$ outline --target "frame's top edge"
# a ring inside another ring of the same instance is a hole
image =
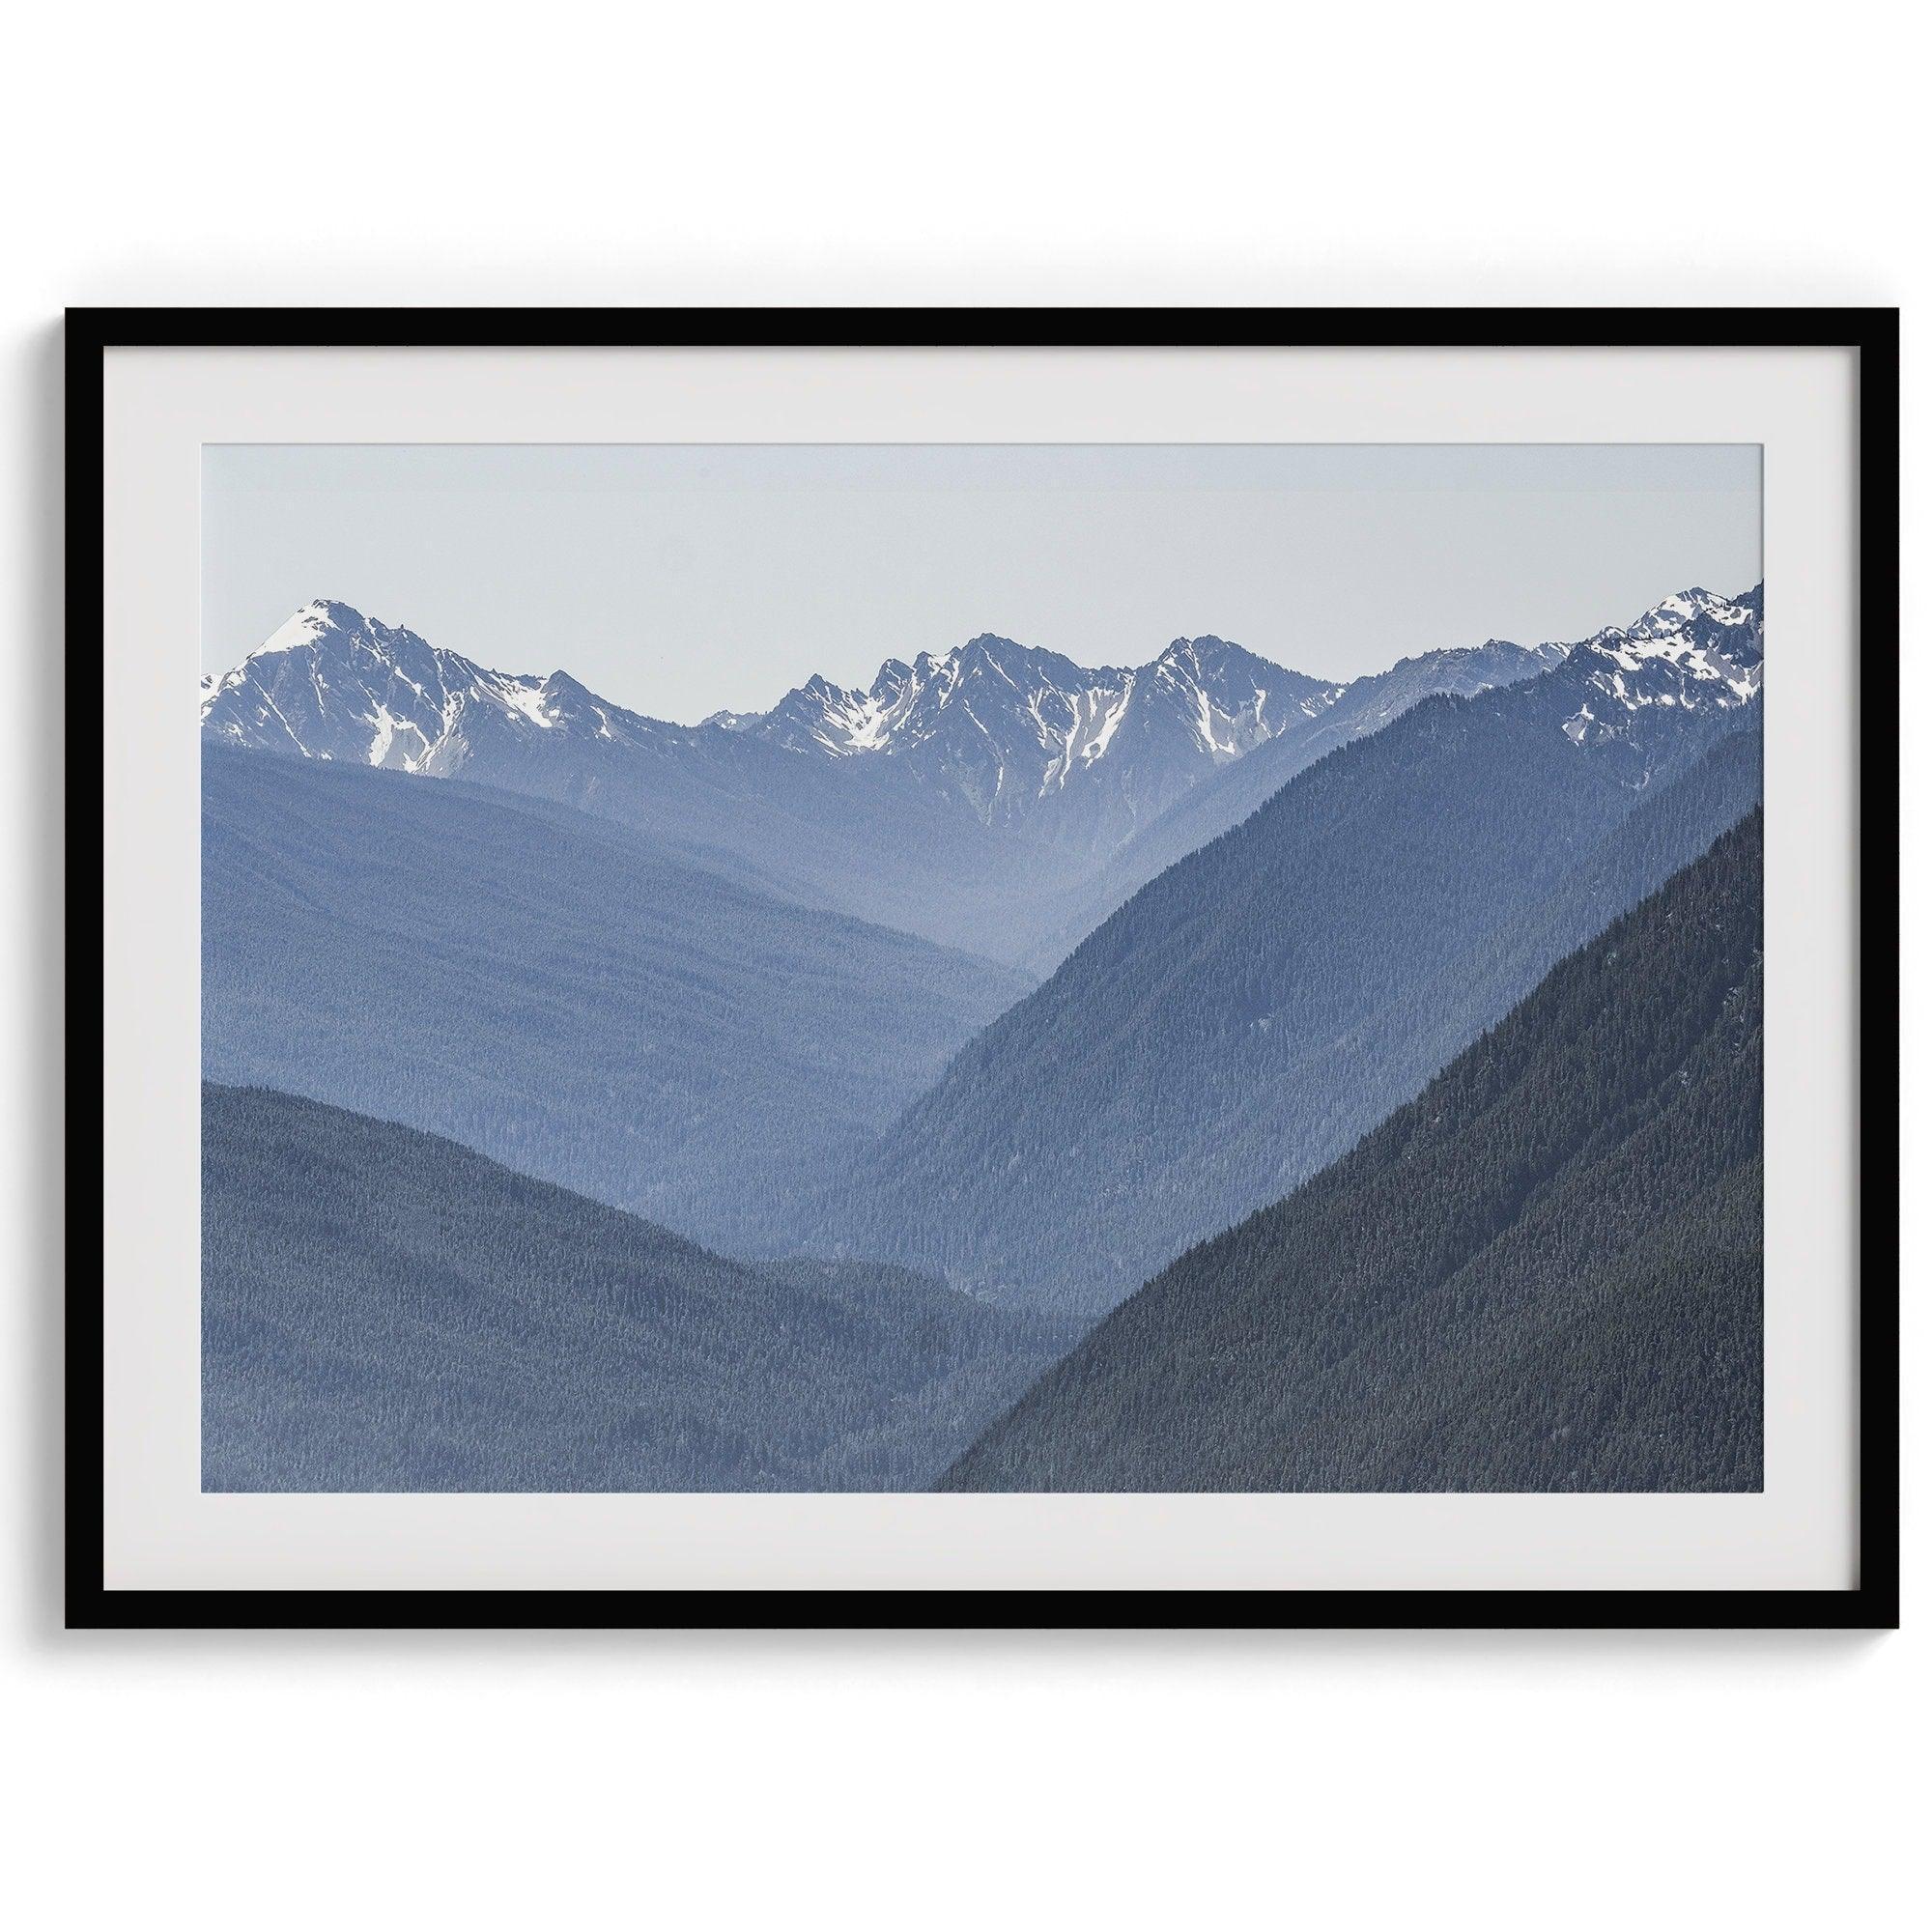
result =
[[[71,348],[1391,348],[1450,349],[1843,348],[1896,353],[1900,310],[1896,306],[1736,307],[1285,307],[1016,306],[307,307],[81,306],[63,312]]]

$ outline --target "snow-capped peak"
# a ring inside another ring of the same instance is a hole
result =
[[[250,659],[268,657],[313,643],[339,621],[331,612],[340,611],[352,626],[359,626],[362,621],[359,614],[342,606],[331,606],[327,600],[317,599],[302,607],[249,655]]]
[[[1630,628],[1630,635],[1643,637],[1676,635],[1703,618],[1729,630],[1751,623],[1755,613],[1747,603],[1731,601],[1695,585],[1664,599],[1645,612]]]
[[[801,750],[815,750],[841,757],[863,753],[902,755],[956,723],[997,739],[1014,725],[1046,754],[1044,781],[1064,783],[1068,773],[1106,753],[1137,685],[1187,692],[1189,716],[1204,711],[1203,749],[1256,737],[1253,721],[1266,695],[1258,673],[1273,683],[1294,677],[1215,639],[1176,639],[1150,665],[1135,668],[1082,667],[1055,652],[1025,646],[995,633],[984,633],[939,652],[920,651],[912,661],[886,659],[869,689],[844,689],[815,675],[787,695],[765,720],[766,734]]]
[[[1733,709],[1752,703],[1761,693],[1763,669],[1762,587],[1732,600],[1695,586],[1665,598],[1626,626],[1611,626],[1571,648],[1562,675],[1567,685],[1577,686],[1580,701],[1562,726],[1575,743],[1587,744],[1625,735],[1630,716],[1654,706],[1688,710]]]
[[[559,732],[605,739],[662,728],[602,701],[559,670],[547,677],[492,670],[447,649],[433,646],[405,627],[386,625],[338,602],[319,598],[302,607],[231,670],[202,686],[202,725],[210,738],[257,749],[447,775],[469,763],[482,734],[520,736]]]

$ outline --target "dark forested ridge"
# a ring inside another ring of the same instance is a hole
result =
[[[1108,1317],[959,1460],[944,1488],[1034,1491],[1751,1491],[1762,1485],[1762,818],[1755,812],[1630,914],[1555,967],[1528,998],[1352,1151],[1286,1200],[1184,1255]]]
[[[282,1094],[207,1086],[203,1105],[203,1486],[215,1491],[894,1490],[923,1487],[1065,1340],[899,1268],[813,1262],[740,1266],[631,1215],[514,1173],[453,1142]]]
[[[453,781],[210,748],[203,768],[203,1071],[217,1082],[272,1086],[450,1136],[514,1167],[713,1238],[795,1162],[875,1134],[941,1070],[952,1050],[1026,988],[1009,970],[897,933],[781,902],[669,858],[637,836],[573,811]]]
[[[881,1139],[874,1158],[824,1194],[797,1196],[774,1236],[829,1252],[882,1254],[1021,1304],[1098,1314],[1189,1244],[1276,1199],[1349,1147],[1524,993],[1557,957],[1621,912],[1750,806],[1758,785],[1750,753],[1698,760],[1756,718],[1751,710],[1695,712],[1660,704],[1635,713],[1618,736],[1578,744],[1565,729],[1592,671],[1576,660],[1548,675],[1472,698],[1435,696],[1303,772],[1242,825],[1169,868],[1091,935],[1046,982],[962,1049],[940,1082]]]

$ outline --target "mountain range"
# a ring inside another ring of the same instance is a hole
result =
[[[1104,1320],[966,1453],[941,1487],[1030,1491],[1753,1491],[1762,1488],[1762,819],[1756,811],[1548,976],[1523,1002],[1342,1159],[1284,1200],[1177,1260]]]
[[[1058,654],[985,634],[944,653],[885,662],[869,690],[848,690],[812,676],[764,714],[717,714],[695,727],[657,721],[601,698],[560,669],[544,676],[497,671],[336,602],[313,602],[228,672],[203,680],[203,737],[224,746],[469,781],[551,800],[644,830],[666,849],[777,895],[1043,970],[1166,863],[1236,822],[1258,800],[1231,788],[1220,806],[1195,804],[1178,838],[1166,820],[1210,779],[1269,747],[1304,747],[1302,764],[1435,690],[1470,691],[1533,673],[1550,655],[1505,644],[1430,654],[1376,677],[1336,685],[1285,669],[1219,638],[1179,639],[1141,668],[1088,669]],[[1298,767],[1288,754],[1275,767],[1279,784]],[[1158,863],[1128,858],[1144,838]]]

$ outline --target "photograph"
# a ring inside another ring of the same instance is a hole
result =
[[[1684,443],[209,442],[200,453],[201,682],[200,785],[200,1488],[207,1492],[1756,1493],[1765,1488],[1765,704],[1766,554],[1760,446]]]

